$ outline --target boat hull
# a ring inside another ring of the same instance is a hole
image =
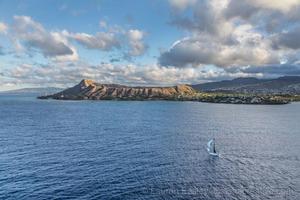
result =
[[[209,153],[209,155],[213,156],[217,156],[218,158],[219,154],[215,153]]]

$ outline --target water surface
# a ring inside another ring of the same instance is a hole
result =
[[[142,101],[68,101],[38,100],[31,96],[0,95],[0,199],[198,199],[300,199],[300,103],[285,105],[242,105],[212,104],[192,102]],[[211,137],[216,137],[217,149],[221,154],[221,158],[212,158],[206,153],[205,146]]]

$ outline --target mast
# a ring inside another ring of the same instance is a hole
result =
[[[213,153],[216,153],[215,144],[215,139],[213,139]]]

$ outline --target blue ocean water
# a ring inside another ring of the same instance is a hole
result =
[[[2,94],[0,98],[0,199],[296,199],[300,199],[300,103],[294,103],[287,105],[238,105],[212,104],[193,102],[143,101],[70,101],[38,100],[33,96],[6,95]],[[216,137],[216,148],[221,157],[210,157],[206,151],[206,142],[213,137]]]

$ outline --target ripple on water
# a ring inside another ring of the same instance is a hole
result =
[[[166,199],[300,199],[299,187],[299,134],[300,104],[293,104],[277,107],[272,106],[222,105],[187,102],[118,102],[112,101],[92,102],[41,101],[29,98],[25,101],[0,97],[0,199]],[[220,158],[208,156],[205,149],[206,142],[212,137],[216,137],[217,149],[221,154]]]

